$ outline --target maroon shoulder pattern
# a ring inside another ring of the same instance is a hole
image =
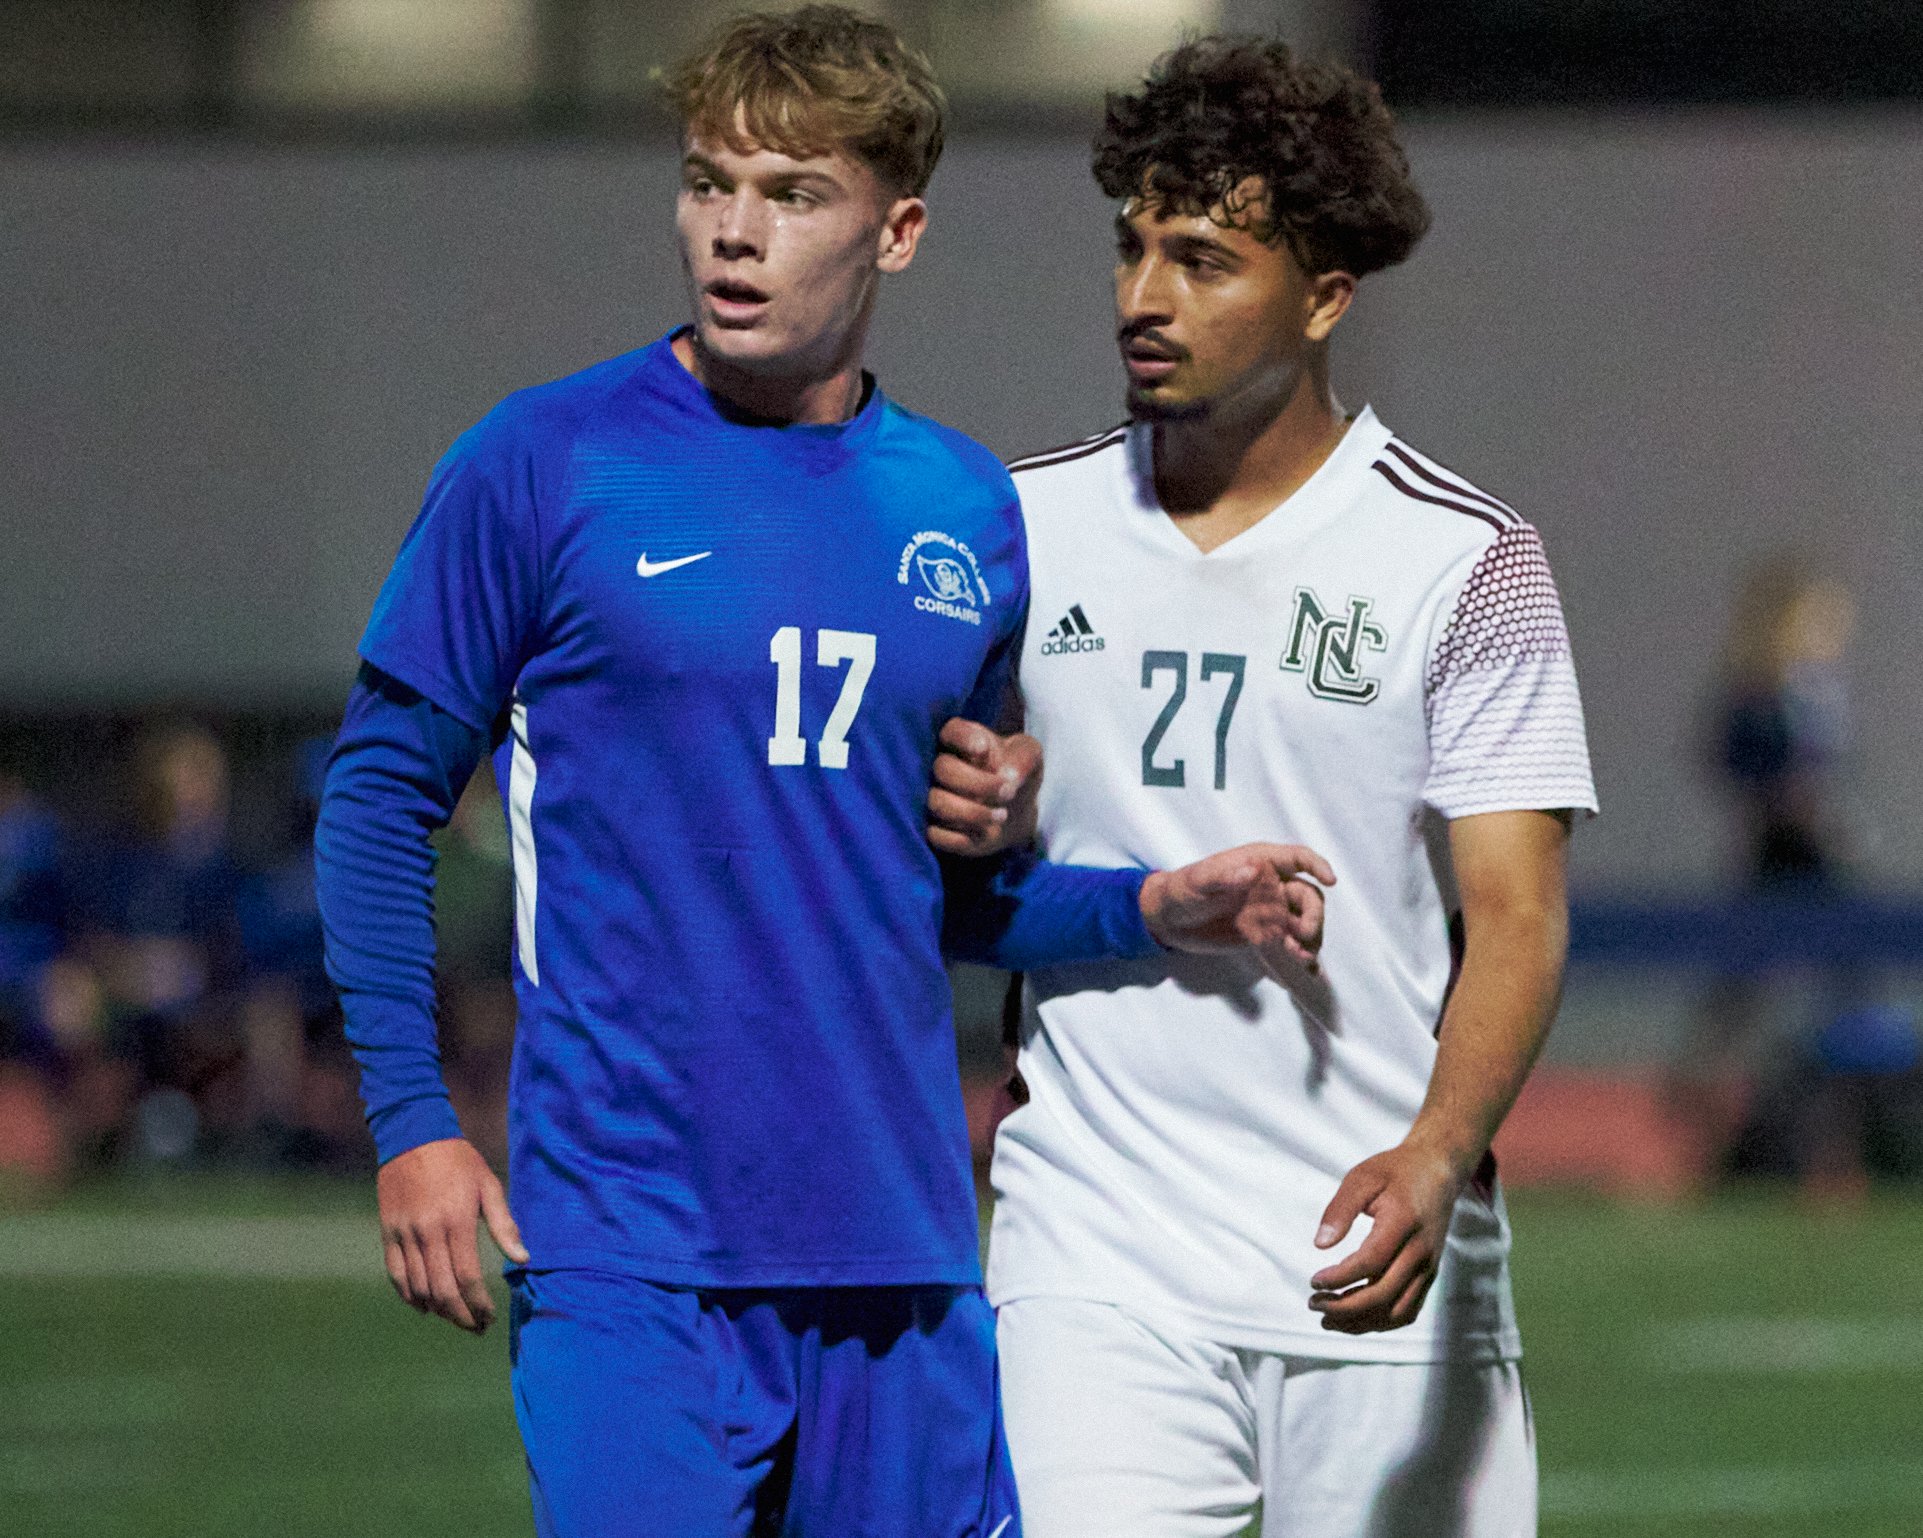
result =
[[[1559,595],[1537,530],[1525,523],[1508,527],[1486,548],[1464,585],[1446,629],[1430,661],[1425,687],[1432,695],[1447,678],[1465,671],[1535,658],[1567,657],[1570,648]]]

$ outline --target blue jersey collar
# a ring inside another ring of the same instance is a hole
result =
[[[872,375],[864,369],[862,400],[854,415],[841,422],[826,424],[779,423],[753,419],[711,392],[684,366],[673,350],[673,341],[693,329],[686,325],[676,327],[647,348],[647,368],[663,391],[719,428],[761,435],[778,434],[784,448],[791,445],[811,460],[822,454],[838,462],[871,438],[885,411],[888,403]]]

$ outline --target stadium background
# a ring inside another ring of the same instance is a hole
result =
[[[885,296],[872,362],[890,393],[1013,454],[1084,435],[1118,415],[1107,297],[1108,213],[1085,170],[1095,104],[1185,28],[1262,27],[1365,65],[1384,81],[1437,225],[1409,266],[1369,281],[1337,355],[1337,388],[1518,506],[1545,531],[1577,647],[1605,816],[1575,840],[1578,946],[1565,1013],[1506,1148],[1517,1190],[1518,1274],[1553,1533],[1914,1534],[1923,1521],[1923,1209],[1913,1196],[1915,1071],[1897,1051],[1864,1069],[1887,1116],[1873,1184],[1716,1181],[1705,1131],[1661,1086],[1718,975],[1735,875],[1729,807],[1704,753],[1704,712],[1739,582],[1758,557],[1796,547],[1853,592],[1855,732],[1840,808],[1873,924],[1783,909],[1741,966],[1759,974],[1747,1072],[1763,1090],[1832,1104],[1809,1038],[1835,1022],[1825,962],[1844,954],[1869,976],[1852,1001],[1899,1035],[1916,1014],[1922,882],[1923,330],[1915,253],[1923,233],[1923,7],[1887,0],[1834,14],[1778,1],[899,0],[883,10],[932,51],[957,107],[923,257]],[[656,336],[684,309],[669,225],[675,141],[648,100],[649,76],[728,6],[591,0],[12,0],[0,14],[0,764],[78,829],[107,829],[127,803],[135,747],[157,723],[209,727],[233,765],[235,854],[257,867],[289,862],[302,744],[326,733],[351,676],[353,642],[435,455],[503,393]],[[476,1345],[395,1306],[377,1266],[363,1150],[335,1149],[321,1175],[218,1131],[216,1115],[182,1138],[145,1124],[55,1182],[15,1172],[0,1247],[15,1323],[0,1341],[0,1488],[11,1532],[88,1533],[525,1532],[498,1334]],[[996,979],[960,978],[963,1062],[992,1068]],[[477,1049],[471,1095],[488,1101],[492,1058]],[[480,829],[475,881],[499,879]]]

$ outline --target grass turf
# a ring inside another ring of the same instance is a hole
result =
[[[1912,1538],[1923,1529],[1923,1204],[1886,1198],[1849,1212],[1813,1212],[1780,1195],[1752,1194],[1702,1206],[1631,1208],[1539,1197],[1516,1202],[1518,1300],[1538,1429],[1546,1534],[1607,1534],[1630,1538],[1805,1538],[1815,1531],[1864,1538]]]
[[[138,1275],[124,1252],[150,1226],[182,1219],[314,1216],[331,1244],[372,1194],[353,1187],[201,1181],[94,1189],[32,1220],[39,1243],[70,1214],[91,1233],[119,1234],[118,1274],[93,1276],[65,1261],[60,1276],[7,1262],[9,1239],[27,1231],[0,1217],[8,1326],[0,1334],[0,1530],[14,1537],[338,1538],[405,1533],[411,1538],[490,1538],[532,1530],[505,1383],[505,1329],[476,1342],[399,1306],[386,1287],[369,1233],[366,1278]],[[1544,1473],[1544,1533],[1556,1538],[1787,1538],[1819,1532],[1886,1538],[1923,1532],[1923,1203],[1884,1198],[1845,1216],[1809,1214],[1785,1197],[1756,1195],[1682,1208],[1629,1208],[1569,1197],[1517,1199],[1517,1282]]]

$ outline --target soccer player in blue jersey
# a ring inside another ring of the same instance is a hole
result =
[[[915,1534],[920,1538],[1015,1538],[1019,1525],[1000,1425],[993,1322],[979,1287],[976,1218],[940,949],[1018,964],[1243,945],[1305,955],[1321,911],[1292,876],[1330,874],[1307,850],[1250,845],[1172,872],[1094,871],[1027,863],[942,867],[923,837],[922,807],[942,722],[992,717],[1025,616],[1026,564],[1014,487],[989,453],[884,399],[859,362],[880,279],[913,259],[941,137],[941,100],[924,62],[882,26],[834,6],[737,20],[673,82],[687,130],[678,223],[695,321],[648,347],[506,400],[440,463],[369,623],[316,837],[327,940],[381,1160],[378,1189],[388,1272],[403,1299],[476,1331],[490,1321],[475,1239],[480,1216],[510,1259],[512,1387],[543,1535]],[[513,831],[519,1031],[509,1107],[514,1211],[451,1113],[435,1048],[430,834],[491,748]]]

